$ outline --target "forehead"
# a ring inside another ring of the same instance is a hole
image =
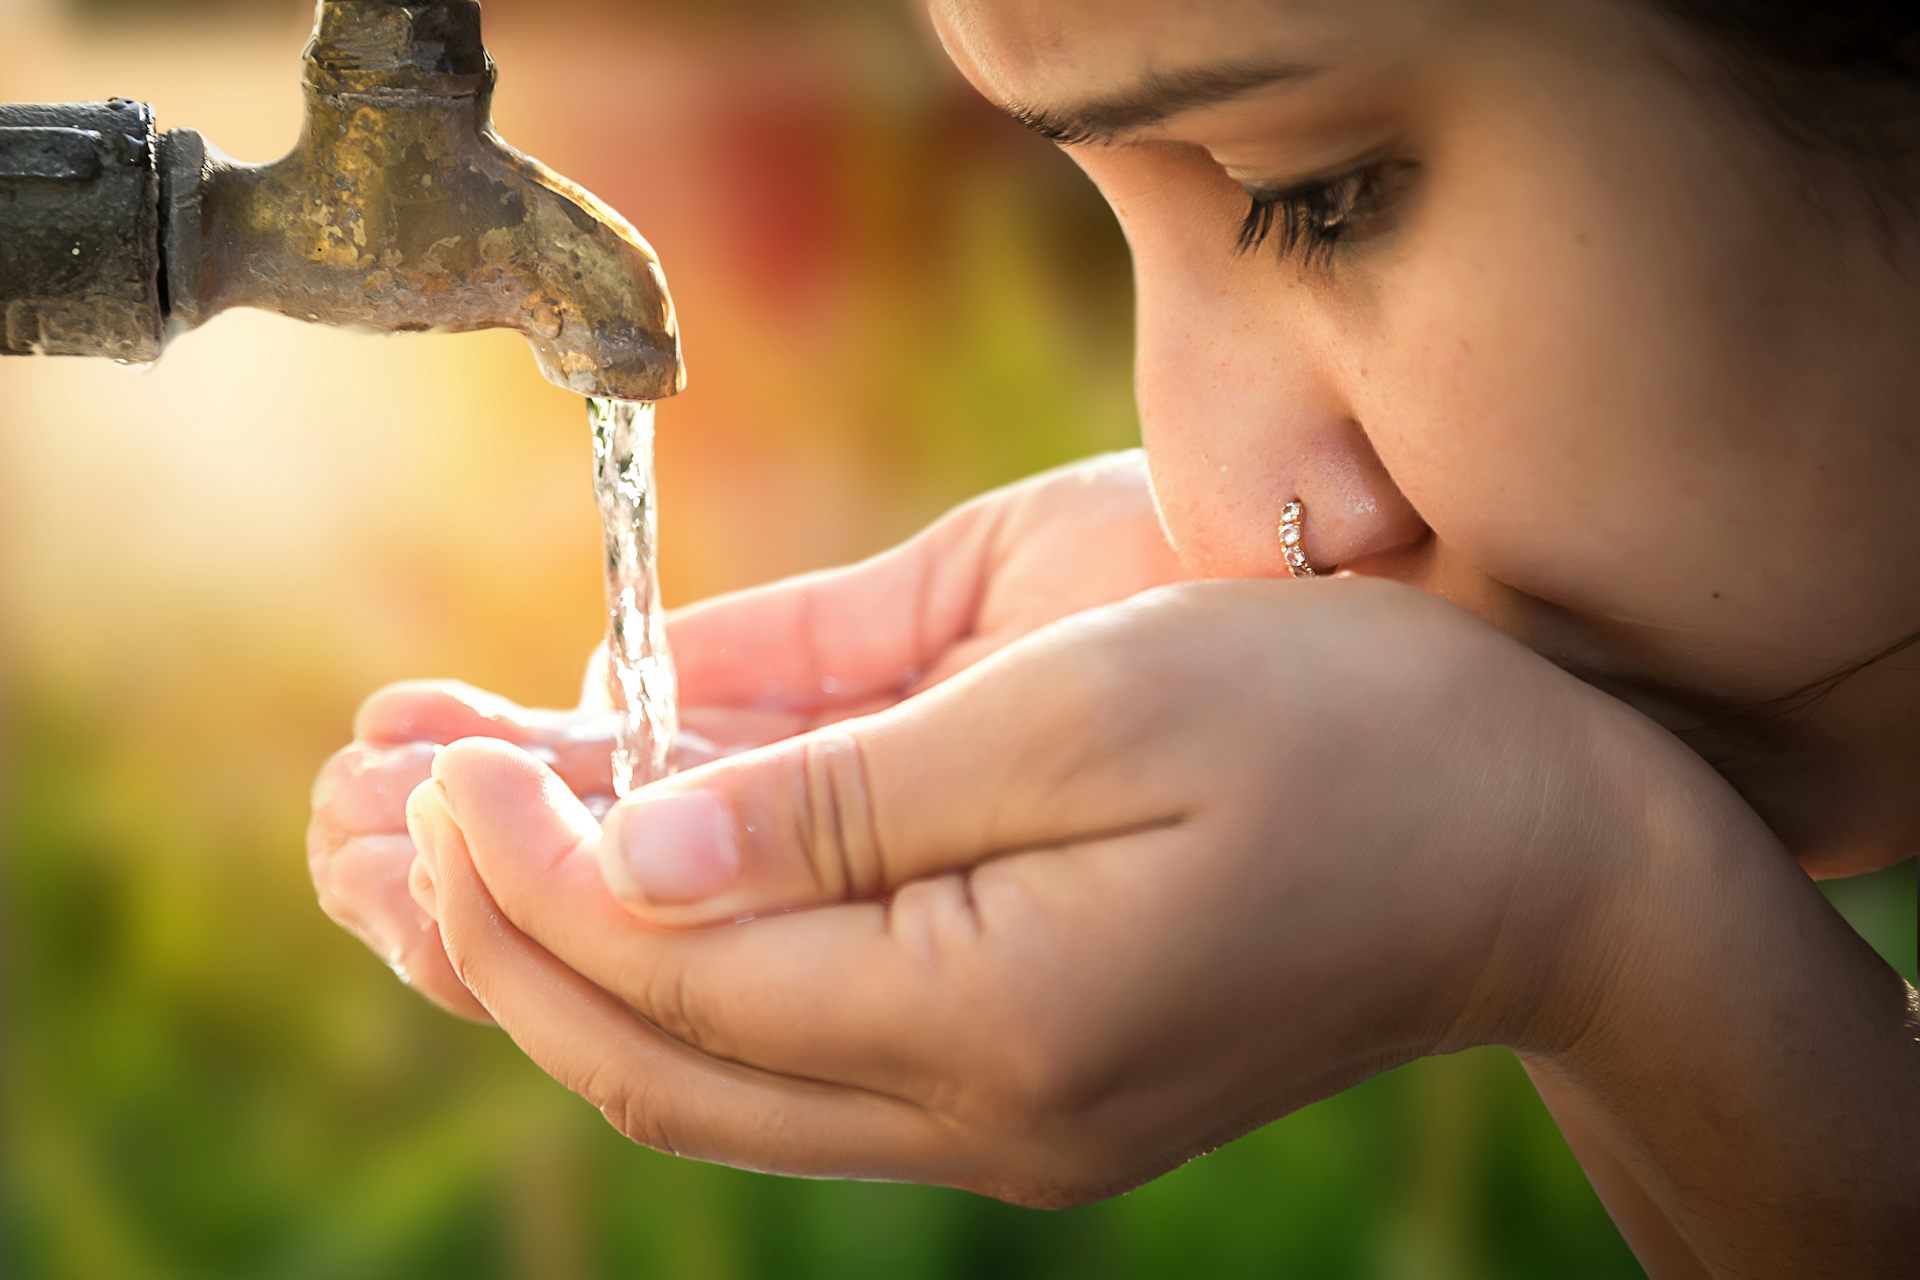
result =
[[[984,94],[1003,103],[1042,103],[1083,98],[1124,77],[1213,65],[1228,61],[1282,60],[1306,64],[1335,56],[1392,11],[1420,7],[1416,0],[1201,0],[931,0],[934,24],[954,61]]]

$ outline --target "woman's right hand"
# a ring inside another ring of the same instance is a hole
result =
[[[1178,579],[1183,575],[1156,516],[1143,455],[1138,450],[1090,460],[998,490],[961,506],[908,542],[867,561],[722,597],[675,613],[668,634],[679,669],[682,735],[675,762],[683,767],[777,742],[824,724],[880,711],[952,676],[1047,623]],[[570,711],[528,709],[466,685],[443,681],[403,683],[378,692],[358,711],[354,742],[329,760],[316,783],[307,842],[309,865],[323,909],[429,998],[463,1017],[486,1018],[446,961],[437,928],[412,900],[406,882],[415,853],[404,819],[408,794],[428,777],[436,747],[471,736],[506,740],[539,756],[591,807],[610,797],[612,733],[602,654],[594,655],[580,707]]]

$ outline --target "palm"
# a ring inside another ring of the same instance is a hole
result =
[[[1179,565],[1159,526],[1142,456],[1138,452],[1095,459],[987,495],[956,510],[915,539],[870,561],[713,601],[678,615],[669,629],[682,680],[682,714],[686,727],[726,752],[764,745],[826,723],[879,711],[964,670],[1005,645],[1051,622],[1179,578]]]
[[[860,565],[784,582],[692,607],[670,620],[670,639],[681,670],[681,735],[674,760],[681,769],[773,743],[820,725],[879,711],[958,673],[999,649],[1056,620],[1175,579],[1179,569],[1157,522],[1143,461],[1137,453],[1098,459],[985,496],[959,509],[908,543]],[[611,802],[611,717],[602,657],[595,657],[581,708],[567,711],[528,710],[471,687],[445,681],[395,685],[370,698],[355,721],[355,742],[324,768],[308,839],[309,863],[325,909],[411,977],[421,991],[459,1013],[480,1017],[480,1010],[447,966],[438,935],[411,900],[405,881],[415,853],[405,821],[406,798],[428,775],[435,745],[475,736],[506,740],[540,757],[596,812]]]
[[[1025,486],[990,496],[1006,509],[988,565],[977,612],[967,633],[955,640],[929,669],[930,682],[962,671],[994,651],[1058,619],[1116,601],[1180,578],[1179,565],[1158,522],[1143,460],[1136,452],[1045,475]]]

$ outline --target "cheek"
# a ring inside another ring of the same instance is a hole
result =
[[[1382,459],[1434,530],[1441,553],[1501,584],[1561,607],[1568,619],[1665,682],[1739,697],[1772,695],[1805,675],[1772,643],[1783,607],[1835,617],[1843,607],[1814,565],[1791,566],[1770,531],[1814,519],[1822,466],[1813,449],[1832,410],[1821,400],[1839,329],[1808,305],[1822,293],[1769,211],[1791,206],[1759,178],[1734,170],[1733,148],[1673,124],[1698,110],[1688,102],[1612,102],[1597,88],[1567,95],[1570,103],[1600,103],[1588,116],[1486,111],[1457,133],[1474,144],[1435,157],[1430,199],[1398,259],[1384,269],[1377,320],[1359,343],[1374,376],[1363,386],[1361,412]]]
[[[1622,137],[1572,121],[1489,122],[1475,130],[1474,155],[1453,158],[1421,229],[1421,248],[1392,273],[1368,352],[1376,375],[1364,392],[1370,435],[1407,494],[1444,541],[1492,577],[1533,595],[1598,614],[1681,617],[1707,595],[1707,578],[1727,574],[1767,484],[1762,459],[1780,456],[1768,424],[1783,415],[1758,401],[1743,370],[1764,366],[1768,340],[1753,318],[1778,312],[1761,266],[1778,255],[1737,208],[1723,208],[1696,155],[1651,152],[1641,131],[1621,126]],[[1660,193],[1628,202],[1619,193],[1648,187]],[[1528,157],[1526,165],[1496,163],[1513,154]]]

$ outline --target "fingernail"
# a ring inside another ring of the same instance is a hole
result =
[[[628,880],[610,885],[618,896],[640,898],[657,905],[689,904],[709,898],[729,888],[738,878],[741,864],[732,822],[722,803],[710,792],[694,790],[638,799],[616,807],[610,816],[606,839],[619,864],[608,868],[610,880]]]
[[[405,812],[407,828],[416,850],[415,867],[425,864],[429,873],[435,872],[440,856],[441,827],[445,819],[439,784],[433,781],[421,783],[408,799]]]

